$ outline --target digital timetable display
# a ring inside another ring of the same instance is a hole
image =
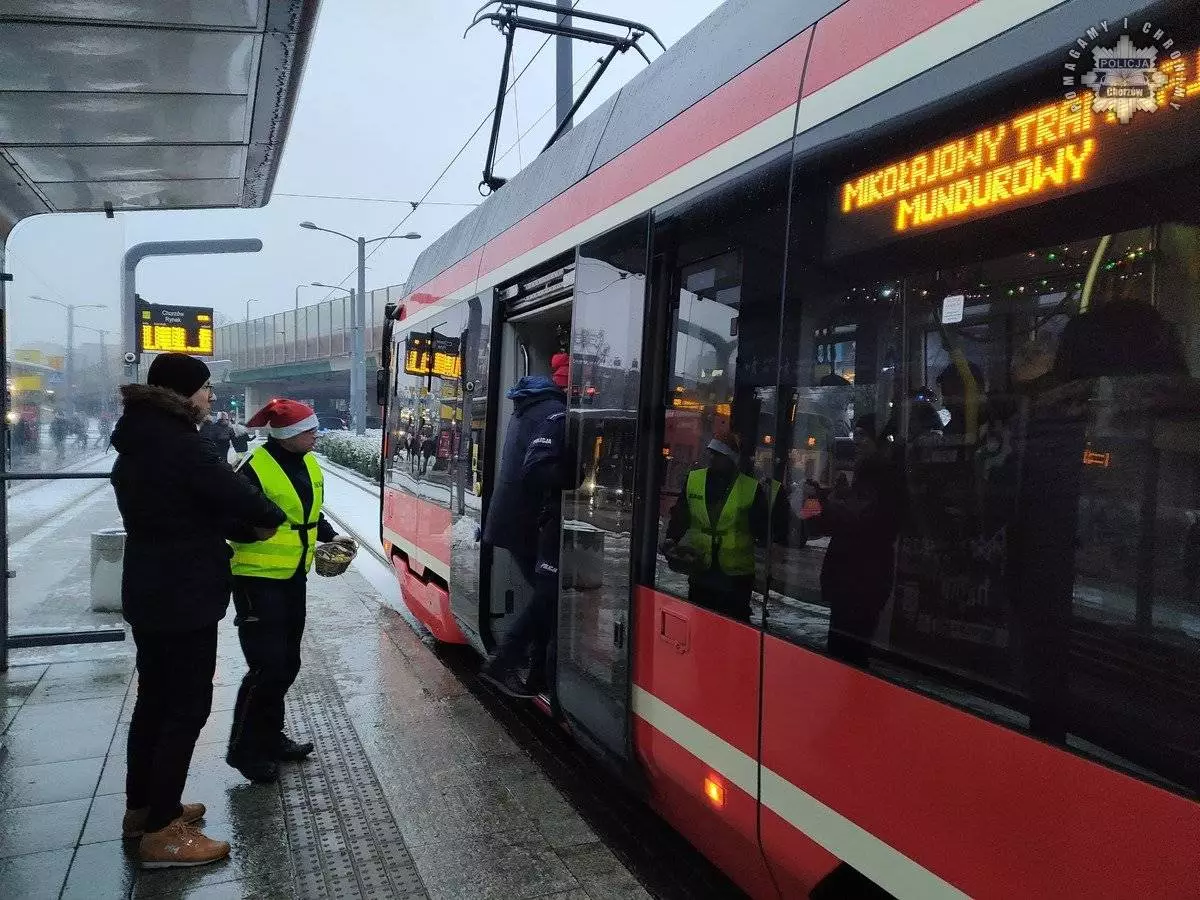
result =
[[[424,333],[412,332],[406,340],[404,371],[408,374],[425,376],[432,375],[442,378],[461,378],[461,360],[459,339],[434,333]]]
[[[213,335],[213,309],[204,307],[187,307],[162,305],[138,301],[138,348],[140,352],[176,352],[199,356],[212,356],[214,352]]]
[[[829,230],[831,254],[842,255],[928,231],[981,218],[1129,178],[1182,161],[1196,146],[1190,135],[1200,108],[1200,55],[1192,52],[1162,65],[1163,83],[1156,95],[1155,110],[1120,117],[1112,111],[1096,111],[1091,93],[1083,92],[1073,99],[1064,97],[1025,110],[856,175],[836,185],[830,203]]]

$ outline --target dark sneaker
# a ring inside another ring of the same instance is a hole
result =
[[[313,753],[315,748],[312,742],[299,743],[283,735],[276,753],[276,760],[290,762],[298,762],[303,760]]]
[[[276,782],[279,776],[278,765],[274,760],[245,760],[234,757],[227,757],[227,763],[238,771],[250,781],[259,784],[268,784]]]
[[[518,676],[515,672],[493,672],[485,668],[480,673],[480,677],[488,682],[510,697],[518,699],[530,699],[536,696]]]

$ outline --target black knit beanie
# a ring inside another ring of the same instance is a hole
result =
[[[165,353],[157,356],[150,366],[147,377],[147,384],[168,389],[185,397],[192,397],[210,378],[209,367],[201,360],[181,353]]]

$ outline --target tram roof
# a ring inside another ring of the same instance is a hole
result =
[[[599,107],[420,254],[409,277],[407,286],[415,291],[510,228],[518,222],[631,147],[804,30],[841,4],[842,0],[728,0]]]
[[[4,166],[0,166],[0,236],[6,236],[20,219],[42,213],[117,210],[260,207],[268,201],[280,161],[320,0],[91,0],[82,4],[55,0],[7,0],[0,16],[0,117]]]

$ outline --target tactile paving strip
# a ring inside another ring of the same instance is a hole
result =
[[[382,788],[353,727],[334,682],[315,653],[307,653],[301,675],[289,693],[287,716],[291,733],[301,740],[312,740],[317,750],[304,764],[281,766],[285,821],[294,870],[296,896],[305,900],[368,900],[428,898],[426,892],[384,796]]]

